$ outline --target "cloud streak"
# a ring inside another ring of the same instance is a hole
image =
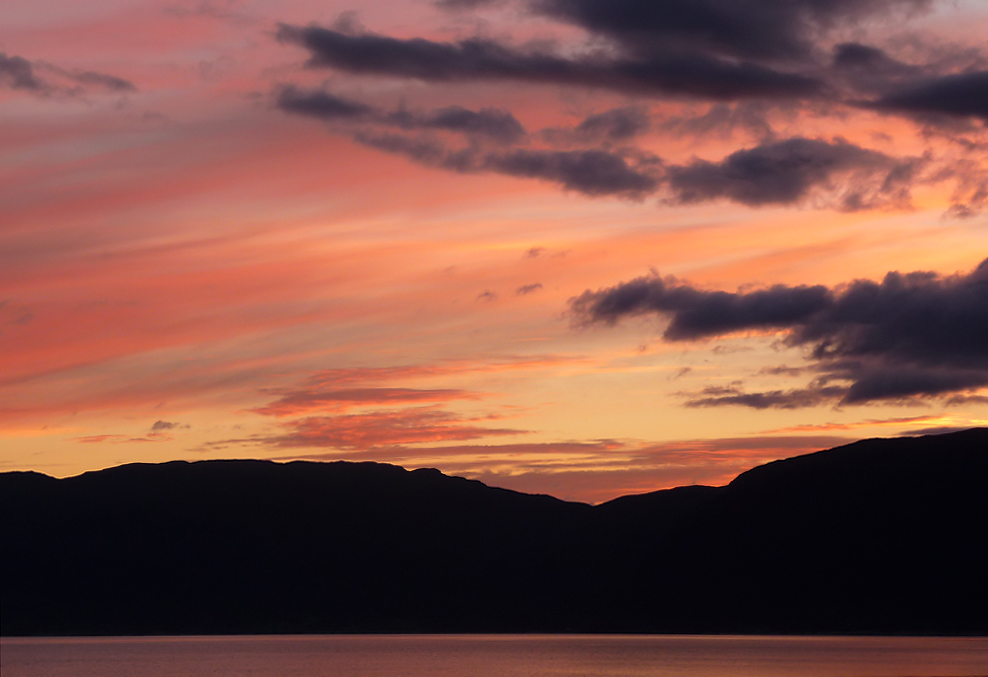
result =
[[[366,387],[362,388],[334,389],[311,388],[287,393],[278,399],[253,411],[261,414],[279,417],[295,416],[316,411],[342,411],[357,406],[374,406],[431,402],[446,402],[458,400],[476,400],[481,398],[477,394],[461,390],[445,389],[380,388]]]
[[[307,417],[287,423],[288,433],[267,438],[266,444],[282,447],[329,447],[339,449],[364,449],[384,445],[428,443],[469,440],[493,436],[516,435],[526,431],[512,429],[487,427],[453,413],[430,407],[419,407],[400,410],[372,412],[334,416],[317,416]]]

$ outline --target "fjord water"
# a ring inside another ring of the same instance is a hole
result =
[[[179,677],[591,677],[903,677],[988,675],[988,638],[793,637],[517,635],[375,636],[283,636],[108,638],[5,638],[0,645],[0,667],[4,677]]]

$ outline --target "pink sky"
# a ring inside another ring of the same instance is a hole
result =
[[[433,468],[506,487],[589,502],[688,483],[722,484],[751,466],[865,437],[988,425],[988,355],[982,345],[988,272],[975,272],[988,255],[987,8],[980,1],[836,3],[834,15],[784,14],[775,0],[765,2],[765,38],[692,37],[671,13],[642,35],[612,26],[597,0],[550,11],[523,1],[466,3],[227,0],[105,0],[75,5],[41,0],[0,6],[0,470],[35,470],[62,477],[122,463],[231,458],[370,460]],[[892,271],[914,274],[897,293],[886,285],[868,316],[848,320],[855,279],[880,283]],[[758,70],[750,86],[733,74],[714,92],[698,62]],[[816,286],[827,299],[811,309],[791,310],[788,295]],[[610,312],[620,295],[648,288],[650,296]],[[448,56],[416,62],[421,46]],[[777,77],[779,90],[756,89]],[[687,337],[668,328],[694,326]]]

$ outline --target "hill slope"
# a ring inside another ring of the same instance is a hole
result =
[[[725,487],[683,487],[591,506],[498,489],[431,470],[410,471],[384,464],[229,461],[128,465],[60,480],[33,473],[0,474],[3,557],[0,563],[2,634],[145,634],[355,632],[539,632],[988,633],[988,585],[983,569],[988,559],[988,429],[946,435],[867,441],[754,468]]]

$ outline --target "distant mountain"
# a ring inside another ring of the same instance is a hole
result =
[[[69,634],[77,635],[374,632],[567,632],[988,634],[988,428],[934,436],[870,440],[761,466],[741,475],[726,487],[687,487],[621,498],[595,507],[500,489],[430,470],[410,471],[383,464],[228,461],[128,465],[61,480],[30,472],[0,473],[0,631],[4,635]]]

